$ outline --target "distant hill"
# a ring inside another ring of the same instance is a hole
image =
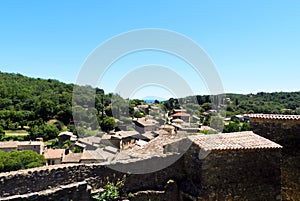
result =
[[[74,88],[74,84],[68,84],[52,79],[31,78],[18,74],[0,72],[0,129],[11,130],[22,128],[32,128],[35,126],[40,126],[54,119],[59,129],[74,123],[72,109],[72,98]],[[77,92],[81,94],[79,100],[73,100],[77,104],[75,112],[81,120],[87,120],[81,127],[94,129],[98,127],[98,121],[102,121],[105,116],[110,116],[117,115],[116,118],[124,116],[133,115],[135,105],[140,104],[140,101],[134,100],[130,100],[130,104],[117,95],[113,94],[105,94],[102,89],[86,86],[78,87]],[[281,92],[269,93],[262,92],[255,94],[226,94],[227,100],[226,117],[234,114],[253,113],[267,113],[290,114],[300,114],[300,92]],[[186,100],[188,112],[194,115],[200,115],[205,111],[210,108],[210,96],[199,96],[192,98],[198,100],[198,104],[193,104]],[[165,100],[159,97],[151,96],[144,98],[145,102],[153,102],[157,100],[169,110],[175,107],[180,107],[175,99]],[[41,127],[41,129],[30,132],[40,133],[42,128],[46,132],[46,128]],[[92,117],[96,114],[98,119]],[[125,114],[128,110],[130,114]],[[114,104],[111,104],[113,99]]]
[[[143,98],[144,102],[149,103],[154,103],[156,100],[160,102],[165,101],[166,101],[166,99],[161,97],[153,96],[148,96]]]

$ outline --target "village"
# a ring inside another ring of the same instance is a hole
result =
[[[68,131],[61,132],[58,136],[58,146],[62,148],[54,148],[45,146],[42,138],[37,138],[36,141],[6,141],[0,142],[0,150],[4,151],[23,150],[31,150],[44,155],[46,163],[45,165],[52,165],[72,163],[89,163],[110,162],[116,160],[125,160],[131,158],[138,158],[146,155],[157,154],[162,154],[164,145],[168,140],[185,137],[196,134],[200,135],[208,131],[212,133],[218,133],[218,131],[211,127],[203,125],[199,123],[199,117],[189,114],[186,109],[181,108],[172,110],[169,116],[161,112],[160,108],[155,105],[142,104],[135,107],[135,111],[142,111],[146,113],[146,116],[139,118],[133,118],[131,122],[125,123],[115,118],[118,126],[113,130],[109,132],[100,132],[97,135],[85,137],[79,137]],[[245,121],[249,120],[249,116],[236,115],[231,118],[223,119],[227,121],[237,119],[240,121]],[[66,142],[69,144],[68,148],[63,148],[63,146]],[[156,117],[152,116],[150,111],[155,111]],[[216,112],[215,110],[210,110],[206,113],[211,113]]]

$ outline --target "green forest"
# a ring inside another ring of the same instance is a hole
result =
[[[123,120],[121,122],[130,122],[130,117],[141,117],[145,115],[145,112],[137,112],[133,109],[136,105],[145,104],[143,100],[125,100],[116,94],[108,93],[106,95],[102,89],[89,86],[79,86],[72,84],[66,84],[57,80],[51,79],[30,78],[20,74],[6,73],[0,72],[0,140],[26,140],[35,139],[42,136],[45,141],[56,138],[59,132],[63,130],[69,130],[80,136],[94,134],[88,131],[98,130],[99,124],[104,132],[116,127],[115,119]],[[262,92],[255,94],[224,94],[220,97],[203,95],[196,96],[179,99],[170,99],[164,102],[154,101],[165,112],[169,112],[173,109],[183,107],[191,114],[199,117],[201,122],[208,125],[207,111],[213,110],[217,110],[222,113],[224,117],[229,117],[235,114],[260,113],[300,114],[300,92],[283,92],[269,93]],[[215,108],[213,103],[216,101],[222,102],[222,107]],[[23,135],[14,135],[9,133],[26,133]]]

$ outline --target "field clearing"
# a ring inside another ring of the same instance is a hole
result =
[[[29,133],[25,130],[6,130],[4,131],[6,136],[27,136],[28,134]]]

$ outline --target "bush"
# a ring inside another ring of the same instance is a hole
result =
[[[124,184],[126,180],[126,175],[124,175],[122,179],[118,178],[119,179],[115,180],[115,176],[114,174],[114,179],[112,180],[110,180],[108,176],[106,179],[106,183],[104,186],[104,191],[101,192],[93,197],[94,200],[99,201],[115,201],[119,199],[120,198],[121,190],[124,186]]]

